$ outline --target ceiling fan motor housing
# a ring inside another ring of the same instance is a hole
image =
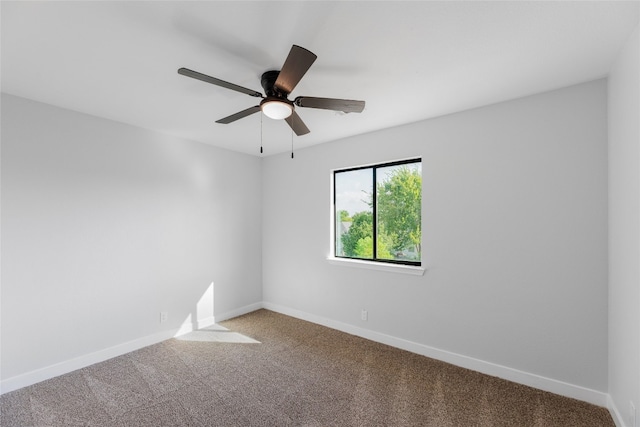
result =
[[[261,77],[261,84],[264,90],[267,97],[276,97],[282,99],[286,99],[288,94],[282,93],[275,87],[275,83],[281,71],[275,70],[271,70],[263,73]]]

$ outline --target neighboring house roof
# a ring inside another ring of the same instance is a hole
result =
[[[352,224],[352,222],[350,221],[344,221],[340,222],[340,233],[341,235],[347,233]]]

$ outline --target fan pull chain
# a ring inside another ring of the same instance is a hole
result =
[[[294,158],[293,143],[293,129],[291,129],[291,156],[292,160]]]
[[[260,118],[261,116],[260,129],[260,152],[262,155],[263,151],[263,114],[261,110]]]

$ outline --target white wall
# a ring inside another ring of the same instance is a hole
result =
[[[260,159],[3,94],[2,99],[2,299],[1,316],[2,336],[1,379],[5,391],[170,336],[180,327],[210,321],[214,303],[216,317],[261,301],[261,163]],[[160,325],[160,311],[169,312],[169,322]]]
[[[531,384],[605,405],[607,386],[607,143],[606,80],[600,80],[564,89],[356,137],[298,151],[294,161],[287,154],[263,160],[263,295],[267,307],[335,326],[370,337],[379,338],[435,356]],[[325,260],[330,251],[330,174],[332,169],[419,156],[423,158],[423,244],[428,270],[422,277],[332,265]],[[367,323],[359,318],[361,308],[369,311]]]
[[[630,401],[634,403],[637,412],[640,405],[640,171],[640,57],[639,31],[637,27],[616,59],[610,75],[608,84],[609,130],[609,391],[614,408],[620,421],[631,427]]]

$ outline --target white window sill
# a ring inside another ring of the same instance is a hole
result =
[[[424,267],[407,265],[386,263],[370,261],[359,260],[340,258],[330,256],[326,258],[330,264],[348,267],[353,267],[390,272],[423,276],[426,269]]]

